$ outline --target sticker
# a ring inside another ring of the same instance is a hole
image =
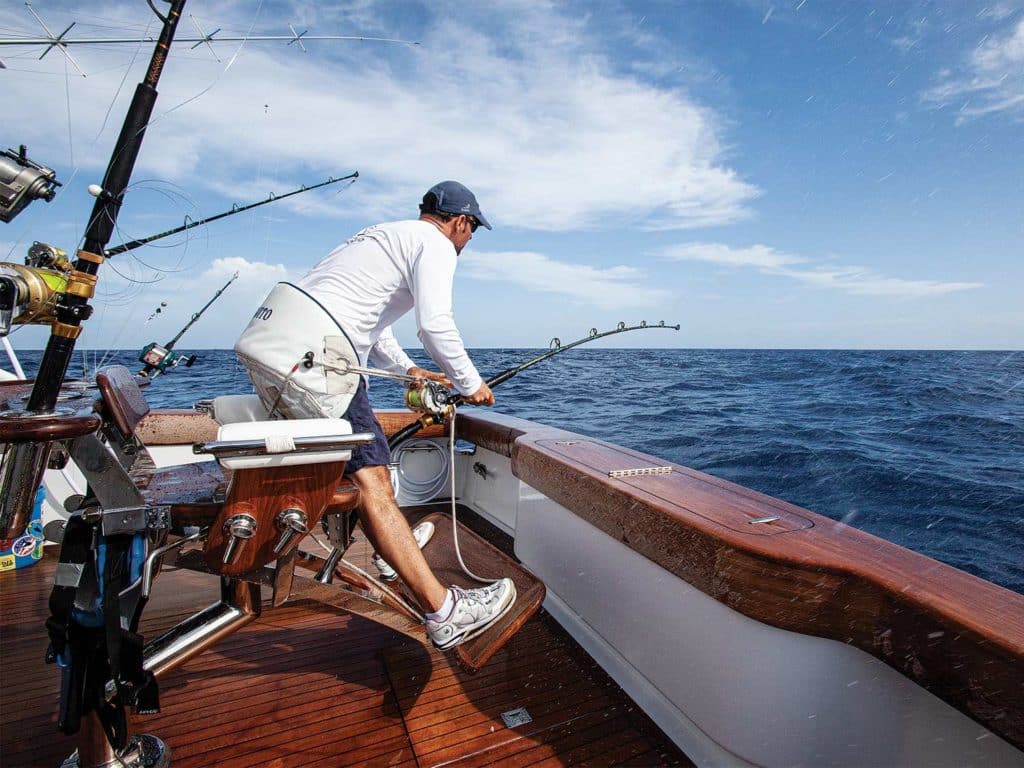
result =
[[[19,538],[14,541],[11,548],[12,553],[17,557],[26,557],[31,556],[36,546],[36,540],[32,537],[27,535]]]
[[[16,558],[12,555],[4,555],[0,557],[0,571],[5,571],[14,569],[16,566]]]

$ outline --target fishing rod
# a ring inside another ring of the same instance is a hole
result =
[[[176,343],[198,320],[203,314],[239,276],[239,272],[236,271],[230,280],[222,287],[214,295],[198,312],[194,313],[188,323],[166,344],[162,346],[155,342],[149,344],[140,352],[139,361],[145,364],[144,369],[139,372],[139,376],[148,377],[151,372],[156,371],[153,375],[153,379],[165,372],[167,368],[176,366],[180,362],[181,356],[172,351]],[[195,355],[191,355],[186,363],[186,367],[191,367],[195,360]]]
[[[359,177],[359,171],[354,172],[339,178],[330,177],[325,181],[309,186],[304,186],[281,195],[270,194],[267,199],[252,203],[239,207],[235,205],[229,210],[198,221],[188,221],[184,224],[169,230],[140,239],[136,239],[106,250],[108,257],[129,251],[159,239],[185,231],[189,229],[256,208],[263,205],[342,181],[349,180],[353,181]]]
[[[438,382],[426,381],[420,389],[407,389],[405,397],[406,404],[413,410],[426,412],[424,416],[395,433],[388,441],[389,449],[393,451],[400,445],[423,428],[440,423],[447,417],[453,407],[464,404],[466,398],[462,395],[451,395]],[[557,336],[550,341],[549,350],[517,366],[503,370],[486,381],[489,388],[494,388],[524,371],[564,351],[609,336],[631,331],[649,329],[667,329],[680,330],[680,324],[668,325],[662,320],[655,326],[643,321],[638,325],[628,326],[622,321],[612,330],[599,332],[593,327],[588,335],[571,343],[563,345]]]

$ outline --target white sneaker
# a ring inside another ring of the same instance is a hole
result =
[[[434,533],[435,527],[433,523],[428,520],[417,525],[412,531],[415,540],[418,546],[421,550],[430,540]],[[380,555],[375,553],[372,557],[372,562],[379,572],[379,577],[381,581],[389,582],[397,579],[398,575],[392,566],[383,559]]]
[[[454,600],[454,605],[448,617],[442,621],[435,621],[428,618],[425,623],[428,635],[436,648],[445,650],[478,636],[499,619],[512,607],[516,598],[516,587],[510,578],[505,578],[485,587],[469,590],[454,586],[450,587]]]

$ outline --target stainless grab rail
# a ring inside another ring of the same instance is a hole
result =
[[[286,451],[274,450],[266,439],[256,438],[241,440],[214,441],[193,444],[193,454],[211,454],[218,458],[229,458],[234,457],[310,453],[334,450],[343,450],[372,443],[375,438],[374,434],[365,432],[352,434],[302,437],[292,438],[292,444]]]

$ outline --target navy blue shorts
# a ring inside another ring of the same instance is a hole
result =
[[[372,432],[376,439],[368,445],[355,447],[345,470],[345,474],[351,474],[366,466],[386,466],[390,460],[390,453],[385,435],[373,412],[368,396],[365,379],[361,377],[357,391],[343,417],[350,422],[353,433]]]

